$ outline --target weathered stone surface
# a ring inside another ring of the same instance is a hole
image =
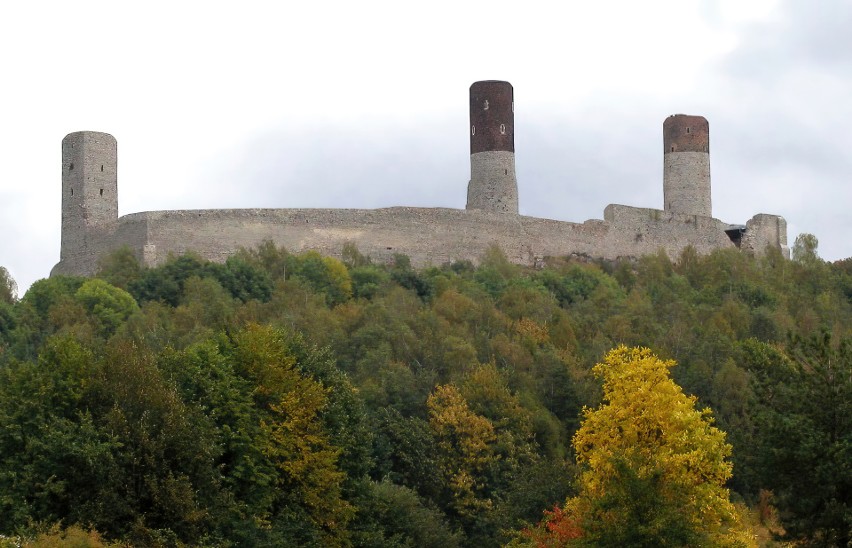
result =
[[[518,199],[518,190],[515,172],[515,156],[513,152],[501,151],[490,151],[471,154],[471,179],[469,183],[466,209],[475,209],[503,213],[510,213],[517,214],[519,210]]]
[[[691,215],[712,216],[709,154],[702,152],[672,152],[664,155],[664,210],[676,213]]]
[[[170,255],[193,251],[210,260],[222,262],[241,247],[251,248],[268,239],[295,252],[313,249],[328,255],[340,256],[345,243],[353,242],[362,253],[380,262],[391,260],[395,253],[407,254],[416,266],[437,265],[462,259],[477,262],[489,245],[498,244],[512,262],[535,266],[542,258],[575,254],[608,259],[640,256],[662,250],[674,258],[689,244],[703,254],[719,248],[735,247],[724,232],[726,224],[708,217],[682,215],[661,210],[611,205],[606,208],[605,219],[575,223],[473,210],[401,207],[367,210],[347,209],[268,209],[200,210],[146,212],[127,215],[100,230],[91,232],[76,253],[64,257],[54,270],[55,274],[91,275],[95,272],[97,257],[122,245],[129,245],[144,263],[151,266],[160,264]],[[763,215],[751,222],[756,228],[749,240],[748,248],[760,253],[769,245],[778,245],[778,238],[783,233],[786,248],[786,226],[780,217]]]
[[[78,252],[80,247],[85,247],[89,233],[118,220],[117,180],[117,144],[114,137],[105,133],[86,131],[68,134],[62,141],[62,226],[60,258],[63,259]]]
[[[765,252],[768,247],[779,249],[785,258],[789,259],[790,253],[787,241],[787,227],[786,220],[781,216],[766,214],[757,214],[746,223],[746,229],[743,235],[741,247],[745,250],[759,255]]]

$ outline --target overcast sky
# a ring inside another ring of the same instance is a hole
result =
[[[464,207],[469,174],[468,87],[478,79],[510,80],[515,90],[516,158],[521,214],[578,222],[601,217],[607,203],[662,208],[662,122],[671,113],[704,115],[710,122],[713,215],[728,223],[743,223],[756,213],[782,214],[787,220],[790,246],[800,232],[816,234],[823,259],[834,260],[852,255],[852,15],[852,3],[845,0],[565,1],[432,1],[164,2],[73,1],[5,3],[0,18],[0,263],[8,269],[23,291],[59,261],[61,139],[69,132],[94,129],[115,135],[119,152],[119,215],[146,210],[233,207],[382,207],[398,205]]]

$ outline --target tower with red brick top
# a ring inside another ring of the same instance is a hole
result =
[[[518,193],[515,169],[513,87],[508,81],[479,81],[470,86],[470,132],[471,154],[471,178],[469,183],[466,210],[475,209],[503,213],[518,214]]]
[[[663,123],[664,145],[664,210],[676,213],[712,217],[709,145],[709,125],[705,117],[677,114],[668,117]]]

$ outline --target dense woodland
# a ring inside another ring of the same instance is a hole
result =
[[[610,478],[594,478],[596,451],[618,437],[626,439],[637,416],[631,390],[666,388],[653,412],[689,417],[719,457],[702,482],[716,481],[727,512],[738,512],[749,543],[848,546],[852,518],[852,259],[830,263],[819,260],[813,236],[798,238],[792,262],[773,250],[757,259],[730,249],[699,257],[690,247],[673,261],[661,253],[634,261],[551,260],[540,270],[511,265],[497,248],[489,250],[476,266],[466,261],[418,270],[402,255],[389,265],[374,264],[349,245],[342,261],[310,252],[295,255],[268,243],[216,265],[187,254],[154,269],[141,268],[128,249],[106,257],[96,278],[56,277],[38,281],[19,299],[7,271],[0,272],[0,546],[38,537],[47,545],[66,535],[84,545],[180,546],[390,546],[394,547],[519,546],[717,545],[729,542],[708,537],[683,515],[694,493],[667,486],[664,473],[637,474],[621,461],[609,464]],[[620,364],[641,363],[656,375],[645,384],[625,385]],[[600,526],[564,516],[591,510],[626,517]],[[682,461],[683,474],[706,474],[700,466]],[[603,499],[583,499],[586,489],[605,491]]]

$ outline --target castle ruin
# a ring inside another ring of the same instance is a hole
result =
[[[780,215],[757,214],[744,225],[730,225],[712,217],[708,121],[701,116],[673,115],[664,120],[664,209],[641,208],[611,204],[604,209],[604,219],[576,223],[519,215],[514,155],[514,114],[513,87],[506,81],[480,81],[470,87],[470,124],[471,170],[466,209],[405,207],[370,209],[233,209],[158,211],[135,213],[118,217],[117,142],[110,134],[87,131],[68,134],[62,141],[62,226],[60,260],[50,274],[93,275],[100,256],[127,245],[145,265],[156,266],[171,256],[192,251],[209,260],[222,262],[240,248],[254,248],[266,239],[295,253],[310,249],[338,257],[347,241],[356,245],[360,252],[377,261],[390,261],[398,252],[409,256],[414,266],[437,265],[458,260],[477,261],[488,247],[496,243],[515,264],[536,265],[545,258],[576,255],[610,260],[654,253],[661,249],[674,258],[690,245],[703,255],[719,248],[738,248],[760,255],[770,246],[788,256],[786,220]]]

